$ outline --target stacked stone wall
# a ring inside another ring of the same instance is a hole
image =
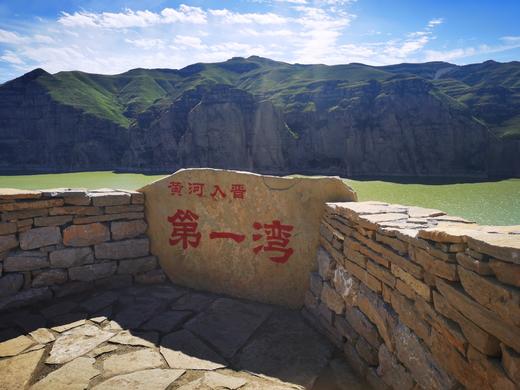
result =
[[[150,255],[148,238],[145,234],[147,227],[144,211],[144,195],[140,192],[104,189],[91,191],[66,189],[38,191],[27,191],[0,189],[0,310],[27,305],[39,301],[81,292],[91,289],[117,287],[139,283],[159,283],[166,279],[159,267],[156,257]]]
[[[341,348],[351,365],[376,389],[520,389],[520,227],[486,227],[434,210],[372,202],[349,203],[328,203],[321,225],[321,246],[317,255],[317,272],[312,273],[303,311],[304,315]]]

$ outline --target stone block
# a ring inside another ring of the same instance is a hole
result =
[[[65,206],[63,207],[56,207],[49,210],[49,214],[52,216],[71,215],[75,215],[92,216],[99,215],[103,214],[103,210],[99,207],[87,206]]]
[[[98,279],[94,281],[96,288],[105,289],[111,289],[128,287],[132,285],[133,280],[131,275],[126,275],[120,274],[118,275],[112,275],[104,278]]]
[[[48,270],[44,270],[34,275],[32,282],[32,287],[34,288],[54,285],[61,284],[65,283],[68,279],[68,275],[66,270],[58,269],[52,269]]]
[[[67,268],[86,264],[90,264],[94,262],[93,252],[91,248],[67,248],[65,249],[57,250],[50,253],[50,261],[51,267],[58,268]]]
[[[308,291],[305,293],[304,300],[304,306],[308,308],[308,309],[312,311],[316,310],[319,304],[319,300],[312,292]]]
[[[460,266],[459,272],[462,286],[467,293],[480,304],[496,313],[506,322],[520,328],[520,290],[503,284],[499,282],[494,278],[481,276]]]
[[[136,275],[135,278],[135,282],[139,284],[158,284],[163,283],[167,280],[166,275],[162,269],[158,269],[156,270],[148,271],[148,272],[141,274]]]
[[[18,189],[4,188],[0,188],[0,200],[11,200],[32,199],[36,199],[40,198],[42,194],[41,191],[26,190]]]
[[[387,268],[381,266],[371,261],[368,261],[366,268],[369,273],[384,283],[392,288],[394,288],[396,284],[396,279]]]
[[[79,225],[73,225],[64,229],[63,234],[63,245],[77,247],[88,246],[97,244],[111,240],[110,239],[110,231],[106,225],[99,223],[91,223],[93,224]]]
[[[318,297],[321,296],[321,292],[323,287],[323,281],[321,277],[318,273],[314,272],[310,272],[310,290],[314,295]]]
[[[346,338],[350,343],[354,344],[359,337],[359,336],[354,329],[344,317],[336,315],[334,321],[334,325],[340,335]]]
[[[375,324],[380,334],[388,348],[393,351],[393,342],[392,337],[393,329],[397,322],[397,316],[393,309],[386,303],[385,303],[380,295],[376,294],[361,284],[360,289],[360,293],[358,297],[358,308],[369,318],[371,322]]]
[[[126,274],[133,275],[146,272],[152,270],[157,267],[157,258],[154,256],[146,256],[148,257],[138,258],[134,259],[120,260],[117,272],[119,274]]]
[[[508,347],[502,343],[501,345],[502,357],[502,365],[505,371],[509,377],[516,385],[520,387],[520,353],[515,352],[514,350]]]
[[[140,239],[133,239],[122,241],[104,243],[95,245],[95,257],[98,259],[121,259],[143,257],[149,255],[149,242],[148,238],[144,238]]]
[[[349,364],[359,376],[363,378],[365,374],[368,367],[367,363],[361,358],[353,345],[348,342],[344,344],[343,351],[345,355],[346,359]]]
[[[379,362],[378,357],[378,350],[370,345],[363,337],[359,337],[355,345],[355,348],[359,355],[368,365],[373,366],[377,366]]]
[[[24,283],[24,278],[22,274],[16,273],[8,274],[0,277],[0,298],[12,295],[19,291],[22,287]]]
[[[358,280],[350,275],[342,268],[338,266],[334,272],[333,282],[336,290],[340,295],[348,306],[354,306],[356,305],[358,290],[359,292],[359,280]]]
[[[414,381],[411,375],[404,366],[399,363],[395,357],[383,343],[379,348],[378,355],[379,365],[377,369],[377,375],[389,386],[395,389],[406,390],[410,390],[414,388]]]
[[[370,274],[364,269],[360,267],[356,264],[346,259],[344,265],[346,270],[357,278],[364,284],[376,293],[380,293],[382,290],[381,282],[376,278]]]
[[[88,194],[92,200],[93,205],[97,207],[105,206],[109,206],[124,205],[130,204],[131,200],[131,195],[124,192],[120,192],[115,191],[111,192],[98,192],[100,193],[94,192]]]
[[[409,328],[402,324],[398,324],[395,328],[395,333],[394,333],[397,357],[410,372],[416,382],[425,389],[436,389],[438,390],[455,388],[457,383],[451,376],[440,367],[427,348]]]
[[[144,212],[133,212],[135,213],[112,214],[108,214],[96,216],[79,217],[75,217],[73,221],[74,224],[88,224],[98,222],[108,222],[118,220],[125,220],[144,219]]]
[[[333,235],[332,230],[328,228],[328,227],[325,223],[322,222],[321,226],[320,224],[320,235],[326,240],[330,243],[331,243],[333,239]]]
[[[25,250],[29,250],[46,246],[60,244],[62,240],[60,229],[59,227],[53,227],[48,227],[36,228],[20,233],[20,247]]]
[[[340,296],[328,282],[325,282],[321,293],[321,301],[325,303],[329,309],[333,311],[337,314],[342,314],[345,309],[345,303],[341,296]]]
[[[90,205],[91,201],[90,197],[85,193],[86,194],[68,195],[64,196],[64,204],[66,205],[81,206],[86,206]]]
[[[49,200],[43,200],[23,201],[11,203],[0,204],[0,212],[9,211],[15,211],[31,209],[42,209],[46,208],[62,206],[64,201],[61,199],[51,199]]]
[[[453,307],[448,302],[441,294],[434,292],[434,305],[436,311],[458,324],[462,332],[469,342],[470,343],[483,353],[489,356],[496,356],[500,355],[499,340],[482,329],[473,322],[469,320]],[[444,332],[439,332],[440,334],[444,334]],[[461,350],[458,346],[457,349]]]
[[[49,262],[48,258],[46,254],[39,251],[22,251],[11,253],[4,261],[4,271],[7,272],[26,271],[30,271],[39,269],[49,267]]]
[[[133,220],[135,221],[121,222],[112,222],[110,228],[113,240],[120,240],[124,239],[133,238],[143,234],[146,232],[147,226],[146,222],[143,220]]]
[[[396,291],[393,291],[391,300],[392,308],[396,311],[399,316],[399,321],[411,328],[417,335],[427,343],[429,342],[430,334],[430,325],[420,318],[419,313],[415,310],[414,302],[408,299]]]
[[[431,255],[427,252],[419,248],[415,248],[413,252],[414,254],[414,260],[423,267],[425,271],[435,275],[451,281],[455,281],[459,280],[457,272],[457,268],[456,264],[443,261],[438,259]]]
[[[373,390],[391,390],[391,389],[377,374],[377,369],[373,367],[369,367],[366,373],[366,380]]]
[[[36,227],[53,226],[58,226],[66,224],[72,222],[72,216],[53,216],[49,217],[39,217],[34,219],[34,224]]]
[[[27,210],[22,210],[18,211],[6,212],[2,213],[2,221],[17,221],[37,217],[46,217],[49,213],[49,209],[29,209]]]
[[[14,222],[9,222],[5,223],[0,223],[0,235],[5,235],[15,233],[17,232],[17,224]]]
[[[320,302],[320,303],[318,307],[318,312],[320,316],[320,319],[324,320],[327,324],[331,325],[333,324],[334,316],[334,312],[328,308],[328,307],[324,302]]]
[[[144,204],[145,202],[145,197],[143,193],[136,191],[129,191],[129,192],[131,195],[131,203],[134,204]]]
[[[86,282],[72,281],[71,283],[70,281],[67,283],[62,285],[56,286],[52,286],[52,290],[56,298],[60,298],[68,296],[73,295],[79,294],[93,289],[94,285],[90,283]]]
[[[360,248],[360,252],[366,256],[371,260],[386,268],[390,267],[389,261],[382,256],[365,246],[361,246]]]
[[[357,265],[362,268],[366,268],[367,257],[355,250],[348,249],[345,253],[346,258]]]
[[[16,237],[16,235],[12,234],[14,235],[8,235],[0,236],[0,253],[5,252],[17,247],[19,243]]]
[[[117,268],[116,262],[109,262],[107,263],[99,263],[86,265],[77,267],[73,267],[69,269],[69,277],[71,280],[88,282],[107,277],[115,273]]]
[[[345,312],[345,317],[352,328],[360,335],[371,345],[375,348],[379,348],[379,346],[382,342],[378,332],[377,328],[361,311],[356,308],[351,308]]]
[[[501,261],[492,258],[489,262],[489,266],[495,275],[498,280],[502,282],[516,287],[520,287],[520,265]]]
[[[519,390],[507,375],[498,359],[489,358],[478,351],[470,345],[468,348],[467,357],[469,362],[483,372],[485,376],[486,382],[489,388],[505,390]]]
[[[144,205],[137,205],[131,204],[133,205],[110,206],[106,206],[104,210],[106,214],[121,214],[125,213],[142,212],[144,211]]]
[[[385,244],[389,246],[395,250],[401,255],[404,255],[408,253],[408,244],[404,242],[394,238],[389,237],[385,235],[378,233],[376,233],[376,240]]]
[[[474,232],[475,234],[468,235],[467,239],[468,247],[473,250],[503,261],[518,264],[520,264],[520,246],[516,235],[510,234],[499,234]]]
[[[334,262],[330,254],[321,247],[318,250],[317,256],[318,270],[320,275],[324,281],[330,280],[333,274],[334,268]]]
[[[484,307],[473,300],[467,295],[457,286],[438,278],[437,281],[437,288],[450,304],[462,314],[480,327],[517,351],[520,351],[520,329],[505,322],[492,311]]]
[[[431,289],[428,285],[421,281],[417,279],[413,276],[396,265],[392,263],[391,268],[392,274],[406,283],[409,287],[413,289],[416,294],[417,294],[427,301],[431,301]]]

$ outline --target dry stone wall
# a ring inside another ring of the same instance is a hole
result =
[[[147,227],[144,212],[144,195],[140,192],[103,189],[90,191],[65,189],[37,191],[27,191],[0,189],[0,310],[27,305],[39,301],[81,292],[92,288],[116,287],[138,283],[152,283],[165,281],[165,277],[156,259],[149,251],[149,241],[145,234]]]
[[[500,227],[480,226],[460,218],[451,217],[440,211],[375,202],[345,203],[328,203],[321,225],[320,248],[317,255],[318,271],[311,274],[303,313],[343,350],[350,364],[377,389],[453,389],[461,387],[471,389],[520,389],[520,227]]]

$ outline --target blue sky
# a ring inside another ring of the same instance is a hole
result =
[[[498,0],[439,0],[433,1],[411,0],[292,0],[166,1],[102,0],[80,1],[39,1],[3,0],[0,4],[0,82],[16,77],[36,67],[41,67],[52,73],[64,70],[80,70],[88,72],[111,74],[138,67],[151,68],[180,68],[192,63],[222,61],[234,56],[258,55],[292,63],[320,63],[331,64],[359,62],[375,65],[442,60],[458,64],[474,63],[490,59],[504,62],[520,59],[520,1]]]

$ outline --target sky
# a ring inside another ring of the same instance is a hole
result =
[[[101,0],[73,1],[55,0],[1,0],[0,5],[0,82],[17,77],[39,66],[51,73],[67,70],[79,70],[92,73],[115,74],[135,68],[180,68],[196,62],[219,62],[236,56],[245,57],[256,55],[291,63],[343,64],[357,62],[373,65],[383,65],[408,62],[445,61],[462,65],[491,59],[502,62],[520,60],[520,0],[231,0],[225,1]]]

